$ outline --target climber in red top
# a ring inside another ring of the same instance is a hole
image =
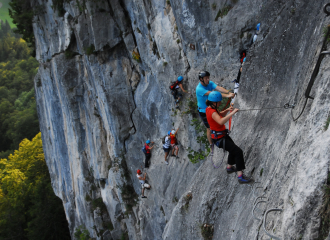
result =
[[[210,125],[212,142],[218,147],[221,148],[229,152],[227,169],[227,173],[237,172],[238,178],[239,183],[248,183],[252,181],[250,178],[246,177],[243,173],[245,166],[243,152],[234,142],[229,136],[229,133],[225,126],[225,124],[235,113],[239,111],[236,107],[235,110],[232,106],[229,108],[221,112],[218,112],[218,107],[220,106],[222,98],[221,93],[216,91],[212,91],[208,96],[208,100],[206,102],[207,107],[206,112],[207,121]],[[236,164],[236,167],[232,165]]]
[[[178,158],[178,153],[179,149],[177,141],[176,135],[179,129],[179,128],[175,131],[173,128],[170,134],[171,143],[172,151],[172,156]],[[176,154],[174,156],[174,150],[176,150]]]

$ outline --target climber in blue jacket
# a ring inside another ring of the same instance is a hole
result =
[[[210,131],[210,127],[207,121],[206,115],[205,111],[207,107],[206,102],[207,99],[209,94],[214,90],[216,90],[222,93],[222,97],[230,98],[234,98],[235,94],[230,92],[224,88],[216,85],[214,82],[209,80],[210,76],[210,73],[206,71],[200,71],[198,77],[199,75],[199,81],[200,81],[196,88],[196,94],[198,105],[198,110],[200,117],[207,128],[207,137],[210,145],[212,145],[212,141]]]

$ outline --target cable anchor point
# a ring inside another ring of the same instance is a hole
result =
[[[287,103],[285,105],[284,103],[284,108],[287,109],[292,108],[292,110],[295,106],[295,104],[291,104]]]

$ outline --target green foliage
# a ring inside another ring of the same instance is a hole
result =
[[[88,240],[90,239],[90,235],[88,230],[85,228],[86,227],[82,225],[77,228],[76,229],[74,235],[75,239],[78,240]]]
[[[91,203],[92,207],[92,209],[93,211],[97,209],[98,207],[100,210],[101,214],[106,213],[107,213],[107,209],[106,206],[103,201],[101,197],[100,197],[96,199],[93,199]]]
[[[62,201],[54,195],[47,166],[45,162],[42,146],[41,133],[38,133],[32,141],[25,139],[20,143],[19,150],[16,150],[14,154],[5,159],[0,159],[0,233],[1,239],[12,239],[14,233],[15,239],[48,239],[53,240],[57,239],[70,240],[70,235],[63,207]]]
[[[0,156],[6,157],[9,155],[4,153],[13,152],[13,150],[18,148],[19,143],[25,138],[32,139],[39,131],[39,126],[36,108],[33,83],[33,79],[37,71],[38,63],[34,58],[30,57],[30,50],[26,42],[16,37],[12,32],[8,31],[0,40],[0,137]]]
[[[16,26],[13,23],[11,18],[9,14],[9,6],[10,8],[9,3],[12,1],[10,0],[1,0],[0,2],[2,3],[2,7],[0,9],[0,19],[4,22],[8,22],[11,28],[13,28]]]
[[[70,50],[66,50],[65,53],[65,55],[66,59],[70,59],[75,58],[73,57],[79,54],[77,53],[76,53]]]
[[[33,16],[37,13],[32,10],[30,1],[22,0],[12,0],[9,4],[11,8],[10,10],[9,8],[9,14],[17,28],[13,31],[16,33],[21,34],[23,39],[28,43],[31,48],[33,48],[32,55],[35,56],[35,41],[32,23]]]
[[[194,126],[197,134],[197,142],[201,144],[201,146],[206,146],[206,153],[200,149],[196,151],[194,149],[188,148],[189,153],[188,156],[189,160],[193,163],[197,163],[201,160],[204,160],[210,151],[209,143],[207,137],[207,130],[201,121],[197,118],[193,118],[192,121],[191,126]]]
[[[58,16],[63,17],[66,11],[65,10],[63,6],[63,5],[66,0],[53,0],[53,4],[54,10],[57,10],[58,14]]]
[[[196,98],[192,97],[191,96],[188,100],[187,109],[183,113],[183,114],[187,114],[192,116],[191,125],[195,128],[197,135],[197,141],[201,146],[201,148],[206,147],[206,152],[201,149],[197,150],[197,151],[189,147],[188,150],[189,154],[188,155],[189,160],[193,163],[197,163],[201,160],[205,159],[208,154],[209,154],[210,150],[209,143],[207,137],[207,130],[203,124],[198,116],[197,110],[197,102]]]
[[[121,236],[120,240],[129,240],[128,232],[124,232]]]
[[[173,197],[172,201],[173,203],[177,203],[178,202],[178,198],[176,196],[174,197]]]
[[[216,10],[216,3],[213,3],[212,5],[212,9],[215,10]]]
[[[321,225],[319,231],[319,235],[317,239],[320,240],[326,239],[329,233],[330,225],[330,173],[328,173],[328,177],[323,189],[324,196],[323,197],[323,204],[320,211],[321,221]]]
[[[85,51],[86,55],[90,55],[95,51],[95,47],[92,43],[89,47],[85,48]]]
[[[112,231],[114,228],[114,227],[110,219],[107,221],[103,222],[103,226],[104,228],[110,230],[108,231]]]
[[[212,225],[206,224],[204,224],[200,226],[202,237],[203,235],[204,240],[209,240],[213,238],[214,228]]]
[[[171,6],[170,0],[166,0],[167,5]]]
[[[323,28],[323,35],[325,38],[328,31],[328,27],[327,26]],[[329,42],[330,42],[330,35],[329,35],[326,41]]]
[[[215,21],[217,21],[220,16],[222,18],[228,14],[228,12],[233,8],[229,5],[227,5],[222,8],[220,9],[219,10],[216,16]]]
[[[260,171],[260,178],[262,176],[264,168],[263,170],[263,167]]]
[[[180,43],[180,39],[176,39],[178,40],[175,42]]]
[[[163,66],[166,67],[168,63],[165,61],[164,63],[163,61]]]
[[[324,129],[326,131],[328,129],[330,122],[330,113],[326,121]]]
[[[140,56],[138,52],[139,51],[133,50],[132,54],[132,58],[138,62],[141,62]]]

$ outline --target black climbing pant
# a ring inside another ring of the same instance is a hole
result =
[[[177,100],[179,97],[181,100],[182,96],[182,93],[180,92],[176,89],[172,90],[171,89],[171,94],[172,94],[175,100]]]
[[[217,140],[213,140],[215,145],[219,147],[219,148],[223,148],[223,139],[225,139],[225,150],[229,152],[228,160],[228,164],[231,165],[237,164],[236,165],[236,167],[237,171],[241,171],[245,169],[244,157],[242,149],[240,149],[228,135],[224,137],[216,141]]]
[[[150,163],[151,153],[147,153],[146,155],[145,153],[145,168],[149,168]]]

